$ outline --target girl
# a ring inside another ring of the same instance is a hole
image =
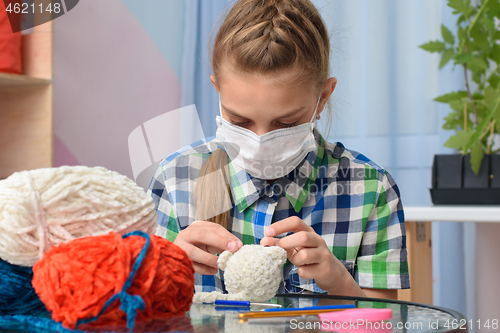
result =
[[[196,291],[225,291],[223,277],[217,266],[217,255],[225,250],[236,251],[244,244],[278,245],[285,249],[288,255],[279,292],[313,291],[339,295],[364,296],[397,299],[397,289],[409,288],[409,281],[403,212],[398,189],[391,176],[382,168],[361,154],[346,149],[341,143],[327,143],[314,125],[335,88],[337,80],[329,75],[329,40],[326,28],[317,10],[309,0],[238,0],[225,18],[214,40],[212,52],[212,82],[220,97],[220,114],[216,119],[218,127],[216,138],[207,139],[180,150],[162,161],[147,191],[153,196],[159,216],[157,234],[167,238],[185,250],[193,261],[196,273]]]

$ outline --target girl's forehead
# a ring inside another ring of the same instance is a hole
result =
[[[285,95],[304,94],[316,94],[316,90],[314,86],[305,71],[295,68],[267,73],[249,72],[245,72],[228,68],[222,71],[221,75],[216,78],[217,84],[221,92],[232,92],[234,93],[247,91],[258,92],[265,92],[273,94]]]
[[[224,76],[219,83],[220,92],[224,102],[258,103],[261,100],[267,102],[271,100],[283,104],[292,104],[296,102],[302,103],[312,98],[314,95],[309,83],[305,80],[295,81],[286,77],[276,77],[269,75],[241,75],[233,73]]]

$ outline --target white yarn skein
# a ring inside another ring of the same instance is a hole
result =
[[[123,234],[137,230],[154,233],[157,223],[157,214],[152,198],[140,187],[128,177],[101,167],[71,166],[16,172],[6,179],[0,181],[0,258],[15,265],[24,266],[33,266],[51,246],[85,236],[105,234],[111,231]]]

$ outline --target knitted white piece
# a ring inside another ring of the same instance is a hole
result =
[[[219,257],[218,262],[220,269],[224,271],[224,281],[226,289],[229,293],[225,294],[218,292],[202,292],[194,294],[193,303],[212,303],[216,300],[242,300],[254,302],[261,302],[266,301],[274,297],[281,281],[281,267],[286,262],[287,256],[286,251],[282,248],[277,246],[267,247],[259,245],[245,245],[235,253],[228,251],[224,251]]]
[[[122,234],[137,230],[153,233],[157,223],[157,215],[153,201],[137,184],[125,176],[102,167],[65,166],[57,168],[48,168],[17,172],[6,179],[0,181],[0,258],[15,265],[26,266],[33,266],[52,245],[70,241],[76,238],[93,235],[105,234],[112,231]]]

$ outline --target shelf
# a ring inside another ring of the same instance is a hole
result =
[[[39,86],[48,85],[52,82],[50,81],[52,80],[39,78],[31,76],[15,74],[4,73],[0,73],[0,89],[18,88],[25,87]]]
[[[404,207],[405,221],[412,221],[423,222],[432,221],[441,221],[464,222],[492,222],[490,223],[500,222],[500,206],[458,205],[438,205],[434,206],[412,207]]]
[[[0,73],[0,178],[5,178],[18,171],[49,167],[53,166],[53,77],[52,73],[53,53],[53,21],[42,24],[33,27],[33,33],[22,36],[22,59],[23,75]]]

